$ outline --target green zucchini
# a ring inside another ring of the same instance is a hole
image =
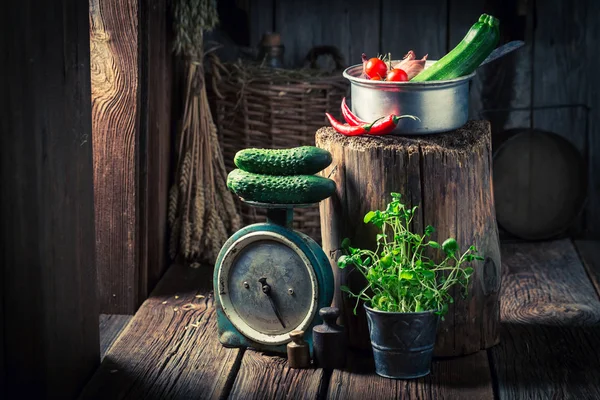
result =
[[[466,35],[458,45],[446,55],[414,77],[410,82],[416,82],[442,80],[447,80],[456,78],[470,74],[476,70],[479,66],[497,46],[499,39],[499,20],[491,15],[482,14],[478,21],[470,29]]]
[[[247,172],[270,175],[312,175],[322,170],[332,163],[332,156],[328,151],[312,146],[303,146],[289,149],[245,149],[236,153],[234,160],[235,165],[239,168]]]
[[[230,190],[239,196],[246,200],[267,203],[290,204],[315,203],[320,201],[332,195],[335,191],[335,182],[330,179],[314,175],[275,176],[271,175],[263,175],[247,172],[239,169],[235,169],[229,173],[227,180],[227,185]]]

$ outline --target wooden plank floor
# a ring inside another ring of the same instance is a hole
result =
[[[502,342],[495,347],[469,356],[434,360],[431,376],[412,381],[397,381],[381,378],[375,374],[372,360],[360,354],[349,354],[347,369],[327,371],[319,369],[297,370],[288,368],[285,358],[248,350],[223,348],[218,342],[208,268],[195,270],[178,266],[170,269],[152,295],[143,305],[108,350],[100,368],[81,394],[82,399],[188,399],[220,398],[243,399],[369,399],[373,398],[434,399],[600,399],[600,301],[598,295],[599,270],[600,242],[578,242],[576,247],[570,239],[550,242],[503,244],[502,249],[503,277],[501,314],[502,320]]]
[[[571,241],[563,240],[555,242],[505,245],[502,252],[502,261],[504,269],[501,310],[502,326],[501,343],[490,350],[492,364],[497,380],[499,399],[524,399],[541,398],[564,399],[600,399],[600,302]]]
[[[133,317],[132,315],[101,314],[99,318],[100,344],[101,359],[104,359],[105,355],[121,332]]]
[[[600,241],[590,241],[592,240],[582,241],[579,240],[575,242],[577,249],[587,271],[588,275],[598,294],[600,297]]]

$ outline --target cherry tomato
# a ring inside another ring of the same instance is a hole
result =
[[[367,62],[364,68],[364,73],[372,79],[380,78],[380,80],[386,76],[387,72],[387,66],[384,61],[378,58],[370,58]]]
[[[380,76],[375,76],[372,78],[369,79],[371,80],[382,80]]]
[[[403,70],[398,68],[393,68],[387,73],[386,78],[387,81],[408,81],[408,77],[407,73]]]

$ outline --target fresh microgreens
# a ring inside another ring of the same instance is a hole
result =
[[[427,226],[422,235],[411,232],[410,226],[418,207],[407,208],[401,201],[401,194],[391,193],[392,200],[385,210],[369,211],[364,218],[364,222],[374,224],[382,231],[376,235],[377,247],[375,251],[353,248],[348,238],[343,240],[342,246],[346,253],[338,259],[339,269],[353,266],[366,278],[367,284],[359,293],[353,293],[344,285],[341,289],[357,299],[354,311],[355,315],[360,300],[365,301],[368,306],[376,310],[394,312],[416,312],[432,310],[442,316],[446,314],[449,304],[454,301],[450,292],[451,287],[458,284],[466,297],[469,280],[473,272],[473,267],[460,268],[463,263],[483,259],[473,245],[461,255],[457,241],[453,237],[446,240],[441,244],[428,238],[435,232],[433,226]],[[427,255],[436,251],[443,252],[444,259],[437,264]]]

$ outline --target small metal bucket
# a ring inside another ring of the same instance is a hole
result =
[[[374,357],[376,373],[381,376],[394,379],[412,379],[421,377],[429,374],[436,337],[439,316],[433,311],[410,313],[382,312],[374,310],[365,305],[365,307]]]
[[[361,78],[362,64],[347,68],[342,75],[351,82],[351,109],[361,119],[369,121],[392,114],[401,115],[412,115],[418,117],[420,121],[409,119],[401,119],[392,134],[404,135],[409,134],[420,135],[444,132],[456,129],[464,125],[468,121],[469,107],[469,83],[476,73],[449,80],[420,82],[395,82],[377,81]],[[433,64],[435,60],[426,61],[426,68]]]

